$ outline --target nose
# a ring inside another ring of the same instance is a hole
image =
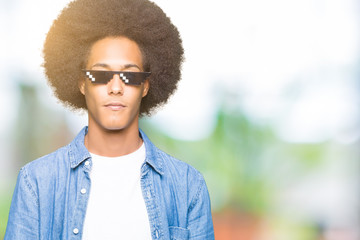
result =
[[[121,96],[124,92],[124,86],[125,84],[120,77],[119,74],[114,74],[112,79],[108,82],[108,93],[111,94],[121,94]]]

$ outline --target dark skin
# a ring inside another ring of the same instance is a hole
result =
[[[140,106],[142,98],[146,96],[149,88],[149,81],[147,80],[139,86],[126,85],[116,73],[111,80],[106,84],[95,84],[83,78],[79,83],[79,87],[81,92],[85,97],[88,110],[88,132],[85,138],[85,145],[90,152],[99,155],[109,157],[115,157],[129,154],[137,150],[142,145],[142,140],[139,135],[139,120]],[[108,37],[95,42],[91,49],[86,68],[93,70],[127,71],[138,72],[143,71],[142,56],[138,45],[133,41],[125,37]]]

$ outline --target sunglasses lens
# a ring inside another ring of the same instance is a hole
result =
[[[121,79],[127,84],[132,85],[141,85],[141,83],[143,83],[149,75],[150,74],[148,74],[144,72],[124,72],[119,74]]]
[[[85,73],[88,79],[93,83],[105,84],[111,80],[112,76],[111,74],[109,75],[107,71],[85,71]]]

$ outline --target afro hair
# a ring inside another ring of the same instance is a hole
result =
[[[150,88],[147,95],[141,100],[140,115],[150,115],[153,110],[164,104],[177,88],[177,84],[181,76],[181,67],[184,52],[181,39],[177,29],[163,11],[155,4],[147,0],[75,0],[67,5],[53,23],[46,37],[43,51],[44,61],[43,65],[47,79],[54,92],[55,96],[66,106],[73,110],[87,109],[85,99],[79,90],[78,83],[82,76],[81,69],[85,68],[90,49],[95,42],[106,37],[116,37],[121,36],[129,38],[137,43],[142,53],[144,70],[152,73],[149,79],[150,83]]]

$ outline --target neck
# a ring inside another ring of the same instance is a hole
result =
[[[93,153],[97,155],[109,157],[116,157],[126,155],[131,153],[137,150],[142,144],[142,140],[139,135],[138,124],[129,127],[124,129],[118,130],[110,130],[102,129],[89,123],[87,136],[86,134],[85,138],[84,143],[89,152]]]

